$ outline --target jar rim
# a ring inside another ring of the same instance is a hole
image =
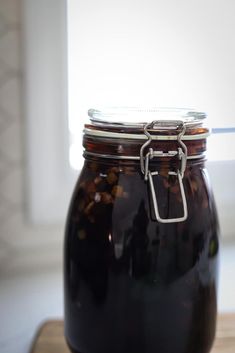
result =
[[[108,127],[125,128],[131,128],[142,129],[145,125],[154,121],[158,121],[158,129],[168,129],[175,128],[175,123],[180,122],[184,123],[188,129],[190,128],[202,125],[207,116],[205,112],[200,112],[194,109],[184,108],[153,107],[148,108],[144,107],[108,107],[100,109],[88,109],[88,115],[90,120],[93,125],[108,128]]]
[[[89,109],[88,114],[90,118],[90,124],[85,124],[84,133],[86,135],[107,138],[137,139],[142,140],[147,138],[148,133],[152,135],[152,139],[163,140],[177,140],[180,133],[182,140],[191,140],[204,139],[208,137],[211,131],[203,125],[206,118],[206,114],[192,109],[182,108],[147,108],[125,107],[114,107],[112,108],[105,108],[101,110],[97,109]]]

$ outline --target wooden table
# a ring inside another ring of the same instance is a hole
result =
[[[32,349],[31,353],[70,353],[65,342],[63,332],[63,321],[46,321],[39,330],[34,343]],[[217,329],[217,333],[215,342],[211,353],[235,353],[235,314],[228,314],[224,315],[219,315]]]

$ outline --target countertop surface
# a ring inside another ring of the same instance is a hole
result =
[[[43,324],[38,333],[33,344],[31,353],[70,353],[70,352],[65,341],[63,331],[64,331],[63,320],[58,320],[56,321],[49,321]],[[235,345],[235,314],[224,314],[222,315],[218,315],[217,326],[217,332],[213,347],[211,353],[234,353]]]
[[[53,319],[62,319],[63,315],[63,300],[62,273],[61,264],[55,267],[34,270],[28,269],[27,271],[14,273],[0,277],[0,311],[1,315],[0,338],[0,353],[29,353],[33,339],[38,329],[46,320]],[[223,245],[221,252],[220,281],[219,289],[218,308],[220,313],[231,312],[235,312],[235,283],[234,279],[235,259],[235,245]]]

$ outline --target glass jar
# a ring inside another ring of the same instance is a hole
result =
[[[206,139],[209,134],[208,128],[204,126],[205,114],[181,109],[152,109],[148,110],[128,109],[118,109],[111,111],[89,110],[91,123],[85,125],[83,141],[85,162],[74,191],[68,214],[65,238],[64,257],[65,332],[65,336],[72,353],[208,353],[212,345],[215,333],[217,305],[217,276],[219,244],[217,215],[213,196],[205,166]]]

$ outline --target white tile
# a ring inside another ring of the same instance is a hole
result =
[[[1,180],[0,181],[0,194],[3,195],[6,200],[12,205],[19,206],[23,205],[23,199],[22,195],[23,187],[23,175],[22,168],[16,167],[17,168],[12,168],[5,177]]]
[[[19,78],[15,77],[9,77],[9,80],[1,87],[0,88],[0,105],[5,111],[19,121],[20,117],[20,110],[21,112],[20,105],[20,83]]]
[[[6,125],[5,119],[3,118],[3,114],[2,116],[0,111],[0,131],[1,133],[4,129]]]
[[[20,246],[18,247],[24,246],[28,243],[28,238],[30,242],[30,234],[29,230],[24,223],[22,211],[20,210],[17,211],[14,207],[8,207],[6,212],[5,213],[6,219],[1,226],[1,239],[2,239],[8,244],[15,247]]]
[[[43,247],[47,248],[60,246],[62,242],[63,238],[63,227],[43,227],[30,225],[26,220],[26,212],[21,208],[17,209],[12,209],[8,210],[7,219],[1,226],[1,237],[6,243],[11,245],[18,251],[22,254],[22,251],[27,251],[27,249],[34,249],[37,257],[40,254],[36,251]]]
[[[4,120],[5,124],[8,124],[9,125],[11,121],[14,121],[13,117],[11,117],[9,113],[0,105],[0,119],[3,123]],[[0,130],[0,134],[2,131],[3,130]],[[5,78],[3,81],[5,82]],[[1,84],[1,80],[0,82]]]
[[[1,237],[0,240],[0,264],[2,268],[5,264],[7,260],[10,256],[11,250],[10,246],[5,243],[6,242],[1,241]]]
[[[6,223],[8,223],[10,215],[10,207],[8,203],[4,199],[0,194],[0,237],[1,239],[4,235],[3,228]]]
[[[6,33],[3,37],[0,38],[0,57],[5,63],[8,69],[12,69],[17,70],[19,69],[19,32],[15,30],[14,31],[10,31]]]
[[[3,134],[5,129],[10,125],[13,120],[5,110],[4,112],[4,110],[0,105],[0,137],[2,133]]]
[[[1,265],[0,274],[7,276],[14,274],[31,273],[29,272],[41,270],[47,270],[51,268],[58,267],[62,269],[62,246],[54,245],[56,246],[45,246],[45,245],[41,247],[39,245],[32,248],[23,249],[15,248],[12,246],[8,246],[9,252],[9,256],[6,256],[3,263]]]
[[[0,38],[6,33],[7,29],[7,22],[6,20],[1,12],[1,2],[0,4]]]
[[[0,0],[0,11],[8,23],[12,24],[13,23],[19,23],[20,19],[20,4],[22,4],[23,3],[19,0]]]
[[[22,144],[21,127],[21,123],[17,121],[13,123],[10,120],[8,128],[7,126],[2,133],[0,131],[0,151],[3,156],[11,162],[18,162],[22,160],[23,148]]]
[[[4,79],[7,72],[7,66],[4,61],[0,58],[0,86],[1,84],[1,83]],[[0,38],[0,42],[1,44],[1,40]]]
[[[0,184],[1,182],[7,175],[9,171],[8,169],[9,167],[7,163],[4,162],[0,155]]]
[[[0,115],[0,132],[4,131],[4,130],[7,126],[6,121],[3,119],[1,119],[1,112]]]

